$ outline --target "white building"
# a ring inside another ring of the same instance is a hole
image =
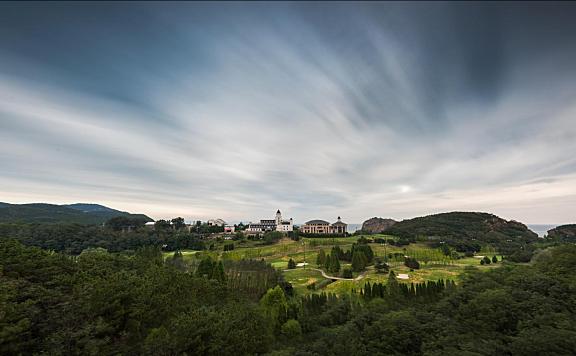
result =
[[[262,220],[258,223],[250,223],[246,229],[245,232],[253,235],[271,231],[277,231],[287,233],[293,231],[293,219],[291,218],[288,220],[283,220],[280,210],[277,210],[275,219],[267,220]]]
[[[226,224],[226,222],[224,220],[220,219],[210,219],[212,220],[208,220],[207,224],[210,226],[225,226]]]

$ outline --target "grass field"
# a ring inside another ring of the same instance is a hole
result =
[[[304,238],[300,241],[293,241],[289,239],[284,239],[273,245],[263,245],[258,241],[246,241],[242,243],[234,242],[236,249],[229,251],[223,252],[223,245],[232,241],[216,242],[214,251],[182,251],[185,260],[195,263],[204,256],[208,255],[226,260],[257,259],[263,259],[282,272],[286,280],[292,284],[298,294],[314,293],[306,287],[313,283],[327,284],[322,290],[339,294],[349,292],[353,289],[360,289],[366,282],[377,283],[387,283],[388,274],[380,274],[371,266],[363,273],[364,277],[359,281],[340,280],[329,283],[320,272],[309,268],[316,268],[316,258],[319,250],[323,249],[328,254],[333,245],[337,245],[344,250],[348,250],[360,236],[345,238]],[[496,268],[502,264],[480,265],[480,258],[472,257],[453,259],[447,257],[438,249],[433,249],[422,243],[415,243],[401,247],[377,243],[369,243],[376,257],[386,259],[392,271],[398,274],[408,274],[408,279],[399,281],[407,283],[417,283],[430,280],[435,281],[439,279],[450,279],[457,282],[467,267],[473,266],[481,270]],[[420,269],[412,271],[403,264],[404,256],[415,257],[420,263]],[[299,267],[293,270],[287,270],[287,265],[291,258],[297,263],[308,262],[308,268]],[[503,257],[499,255],[492,249],[488,248],[477,254],[491,257],[495,254],[500,261]],[[389,235],[373,235],[369,238],[380,237],[386,239],[393,239]],[[341,261],[342,269],[351,266]],[[166,258],[173,253],[165,253]],[[355,272],[354,277],[359,276]]]

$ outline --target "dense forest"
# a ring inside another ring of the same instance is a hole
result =
[[[102,249],[87,249],[76,257],[24,245],[12,239],[1,239],[0,247],[0,354],[75,354],[232,355],[264,354],[285,355],[371,355],[377,354],[476,355],[510,354],[515,355],[569,355],[576,349],[576,246],[567,244],[540,250],[533,258],[531,264],[507,264],[486,272],[477,272],[472,266],[459,284],[442,281],[420,285],[401,284],[392,276],[386,285],[369,285],[349,295],[314,294],[306,297],[295,295],[288,284],[265,263],[244,261],[225,266],[208,258],[193,272],[178,267],[179,252],[165,262],[158,247],[148,246],[131,253],[109,253]]]
[[[191,249],[202,250],[210,247],[202,238],[211,233],[222,231],[222,227],[200,224],[192,233],[182,229],[178,230],[171,228],[170,225],[164,228],[160,220],[156,229],[150,229],[143,227],[135,228],[128,231],[119,226],[115,229],[111,222],[118,220],[124,220],[124,218],[115,218],[108,221],[110,226],[104,227],[96,225],[66,224],[36,224],[14,223],[0,223],[0,237],[16,239],[27,245],[40,247],[46,249],[77,255],[87,248],[103,248],[111,252],[134,251],[145,246],[162,246],[164,250],[169,251],[180,249]]]

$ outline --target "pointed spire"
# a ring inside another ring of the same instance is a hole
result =
[[[281,213],[279,209],[278,209],[276,213],[276,214],[280,214]]]

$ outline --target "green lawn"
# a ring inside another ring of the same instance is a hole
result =
[[[315,270],[309,269],[298,268],[291,270],[286,270],[284,273],[285,280],[291,283],[293,287],[297,294],[302,295],[306,294],[312,292],[306,288],[310,283],[317,283],[325,279],[321,274],[321,272]]]
[[[328,254],[334,243],[345,250],[349,249],[359,236],[344,238],[305,238],[300,241],[293,241],[289,239],[284,239],[273,245],[263,245],[258,241],[234,242],[236,249],[231,251],[222,251],[223,245],[232,241],[217,242],[215,251],[182,251],[186,260],[197,263],[202,257],[208,255],[228,260],[253,259],[263,259],[271,264],[275,268],[283,271],[286,280],[292,283],[297,293],[302,294],[315,292],[305,288],[311,283],[325,280],[320,272],[309,269],[299,268],[292,270],[287,270],[288,261],[292,258],[296,263],[307,262],[309,268],[317,268],[316,263],[317,252],[322,249]],[[406,280],[398,280],[404,283],[420,283],[428,280],[449,279],[458,282],[460,276],[468,266],[473,266],[481,270],[486,270],[499,267],[501,263],[486,265],[480,265],[480,258],[471,257],[453,260],[446,256],[438,249],[433,249],[422,243],[415,243],[400,247],[377,243],[370,243],[376,257],[385,259],[396,274],[406,274],[410,277]],[[365,277],[358,281],[336,281],[324,287],[323,290],[340,294],[347,293],[354,288],[359,289],[368,281],[372,283],[387,283],[388,274],[378,274],[371,265],[365,273]],[[403,265],[404,255],[416,258],[420,263],[421,269],[411,271]],[[492,249],[486,248],[484,254],[491,257],[496,254],[500,261],[502,257]],[[349,263],[341,261],[341,270],[350,267]],[[381,237],[389,239],[393,237],[383,235],[373,235],[369,238]],[[173,255],[173,252],[163,254],[165,257]],[[391,254],[398,254],[390,259]],[[355,272],[354,277],[359,275]]]

